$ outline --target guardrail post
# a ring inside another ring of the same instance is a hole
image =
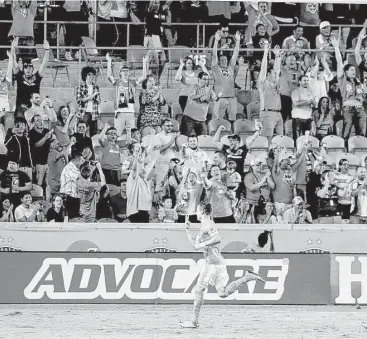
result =
[[[60,60],[60,56],[59,41],[60,28],[60,24],[58,22],[57,25],[56,32],[56,36],[57,52],[57,60]]]
[[[200,41],[200,27],[198,23],[197,25],[197,45],[196,47],[198,52]]]

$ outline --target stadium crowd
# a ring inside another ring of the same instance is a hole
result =
[[[146,5],[146,17],[130,9],[141,6],[131,1],[116,1],[130,10],[120,20],[132,20],[132,14],[146,22],[144,44],[149,50],[142,60],[143,68],[141,78],[134,78],[128,61],[122,62],[117,75],[113,75],[115,59],[111,53],[106,53],[107,77],[115,91],[114,121],[102,122],[99,106],[103,99],[96,78],[96,69],[88,65],[82,68],[80,84],[70,102],[55,106],[55,98],[41,97],[40,87],[49,62],[50,44],[44,40],[44,56],[38,70],[18,46],[34,44],[33,22],[38,1],[13,1],[13,23],[10,29],[11,47],[7,54],[8,68],[0,71],[0,166],[1,222],[19,222],[112,221],[138,223],[183,222],[188,214],[191,222],[196,222],[196,207],[204,199],[211,203],[215,223],[266,224],[367,223],[367,158],[366,133],[367,55],[361,54],[367,40],[366,23],[359,31],[345,26],[333,32],[332,24],[364,24],[364,17],[355,5],[301,4],[294,7],[286,19],[281,16],[289,3],[205,2],[194,1],[168,2],[152,1]],[[157,59],[163,70],[168,56],[158,47],[179,44],[190,46],[190,34],[184,34],[177,27],[162,26],[162,22],[196,22],[204,20],[220,23],[209,39],[210,54],[205,58],[182,57],[174,79],[182,86],[176,103],[169,103],[180,108],[180,114],[170,115],[164,112],[167,102],[159,77],[150,72],[153,59]],[[241,108],[238,102],[240,93],[249,90],[258,92],[259,100]],[[105,9],[112,8],[112,1],[99,1],[97,16],[104,20],[111,20],[110,16],[99,16]],[[8,91],[16,83],[16,110],[11,112]],[[249,25],[247,30],[235,28],[232,35],[230,21]],[[77,1],[79,13],[85,14],[85,1]],[[79,37],[69,37],[69,45],[80,44]],[[32,30],[31,36],[18,32],[22,20],[27,22],[22,26],[23,32]],[[73,61],[72,51],[66,51],[65,58]],[[176,6],[186,10],[175,14]],[[286,21],[294,26],[278,26]],[[110,47],[114,41],[102,40]],[[13,118],[13,124],[9,124],[9,116]],[[69,10],[66,1],[63,8]]]

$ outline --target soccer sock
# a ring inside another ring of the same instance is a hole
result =
[[[194,293],[195,295],[193,313],[193,322],[194,324],[198,324],[199,316],[200,311],[204,301],[204,291],[195,291]]]
[[[240,286],[247,282],[254,279],[252,279],[252,278],[246,275],[228,284],[225,290],[226,297],[232,294],[236,291],[237,291]]]

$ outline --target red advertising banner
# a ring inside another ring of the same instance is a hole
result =
[[[146,253],[30,253],[14,252],[0,254],[0,303],[175,303],[192,303],[194,290],[204,260],[201,253],[168,253],[162,254]],[[204,299],[208,303],[254,304],[328,304],[330,300],[330,263],[328,255],[282,254],[226,254],[225,258],[230,282],[243,276],[246,270],[250,269],[263,276],[266,282],[251,281],[241,287],[237,292],[225,299],[219,298],[213,285],[209,287]]]
[[[331,256],[331,274],[330,279],[331,283],[331,294],[332,298],[331,303],[336,304],[367,304],[367,255],[357,255],[353,254],[345,255],[340,254]]]
[[[20,224],[1,224],[0,229],[0,251],[38,251],[79,252],[152,252],[156,253],[179,252],[194,252],[188,241],[183,225],[177,224],[49,224]],[[269,226],[273,229],[275,252],[284,253],[362,253],[366,252],[365,240],[367,236],[367,229],[356,225],[311,225],[305,226],[293,225],[218,225],[222,240],[221,249],[226,252],[242,253],[257,243],[259,234],[263,232],[265,228]],[[192,225],[193,231],[198,230],[199,225]]]

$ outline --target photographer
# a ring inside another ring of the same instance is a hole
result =
[[[102,170],[100,163],[94,161],[90,161],[83,165],[80,170],[80,175],[77,181],[77,185],[80,199],[80,213],[86,223],[91,222],[95,222],[96,216],[96,206],[98,198],[98,193],[100,190],[106,183],[105,177]],[[100,182],[92,182],[91,179],[93,173],[97,168],[100,179]]]
[[[292,201],[293,206],[285,211],[283,215],[284,222],[288,224],[312,224],[312,217],[310,212],[305,208],[305,204],[303,199],[299,196],[296,196]]]
[[[32,197],[30,193],[28,192],[24,192],[22,198],[21,197],[22,204],[17,207],[14,212],[16,222],[44,222],[45,218],[43,212],[43,205],[37,202],[36,203],[32,205]]]

